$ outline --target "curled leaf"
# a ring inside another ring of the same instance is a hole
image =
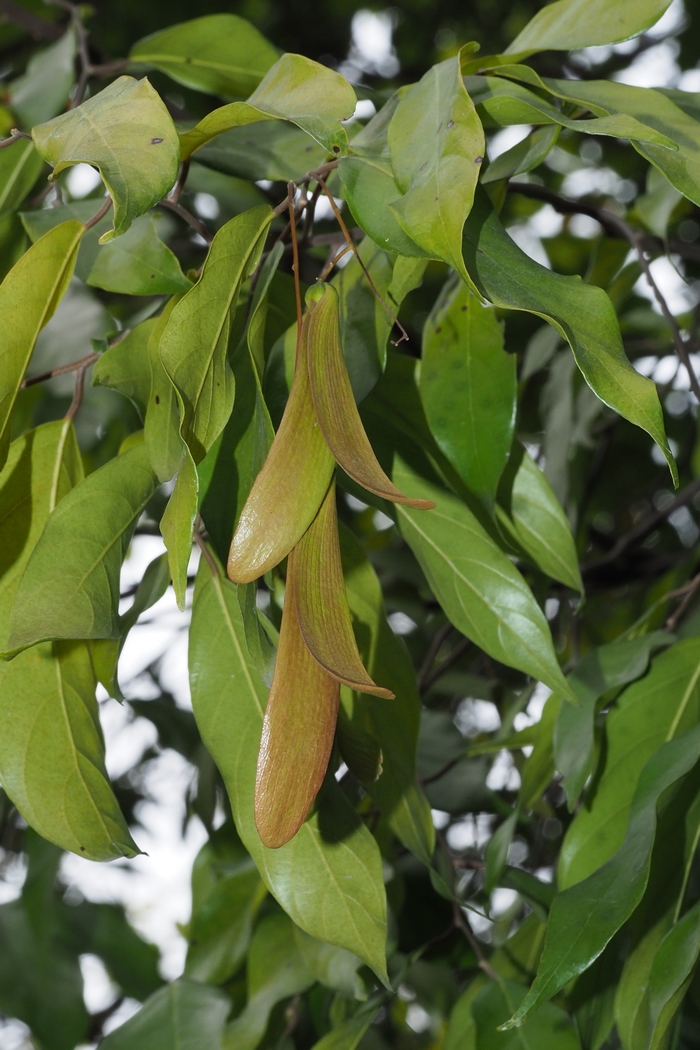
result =
[[[258,475],[244,506],[230,548],[227,567],[228,577],[235,583],[248,583],[258,578],[281,561],[299,541],[315,517],[330,483],[334,465],[333,458],[315,417],[306,362],[312,336],[309,326],[312,310],[305,316],[300,343],[300,354],[290,394],[280,426],[261,471]]]
[[[335,495],[335,484],[331,483],[323,503],[314,521],[302,538],[294,552],[299,586],[295,589],[299,626],[305,642],[312,655],[325,671],[341,682],[360,692],[365,692],[391,699],[395,696],[391,691],[375,684],[362,663],[353,631],[341,563]]]
[[[417,509],[432,509],[433,502],[405,497],[385,474],[375,456],[362,424],[353,394],[340,343],[339,314],[339,301],[336,289],[328,285],[318,285],[314,290],[316,301],[310,304],[305,323],[308,329],[307,346],[307,363],[311,395],[318,424],[325,440],[339,464],[351,478],[368,490],[386,499]]]
[[[324,671],[308,649],[301,631],[297,610],[299,579],[298,551],[294,549],[289,558],[285,600],[275,672],[265,713],[256,776],[254,820],[261,840],[268,848],[278,848],[293,838],[305,820],[324,779],[333,743],[339,702],[339,682]]]

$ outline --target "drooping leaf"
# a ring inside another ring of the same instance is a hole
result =
[[[76,35],[71,26],[55,43],[33,55],[29,61],[25,73],[12,81],[9,91],[9,101],[13,111],[25,128],[30,128],[39,123],[49,120],[62,110],[68,99],[75,77]]]
[[[600,0],[556,0],[548,4],[535,15],[506,50],[506,54],[526,55],[545,50],[570,50],[584,47],[615,43],[636,35],[653,26],[661,17],[669,6],[671,0],[644,0],[636,4],[616,4],[612,6]]]
[[[664,1038],[688,987],[700,953],[700,905],[696,903],[668,933],[659,947],[652,966],[649,983],[649,1011],[650,1033],[649,1050],[658,1050],[664,1043]]]
[[[269,119],[290,120],[317,141],[330,153],[338,155],[346,153],[348,144],[347,131],[338,123],[353,116],[356,104],[355,93],[346,79],[339,73],[301,55],[285,54],[278,59],[246,102],[235,102],[211,112],[181,138],[183,160],[187,158],[208,141],[220,134],[233,128]]]
[[[492,160],[482,177],[481,182],[485,185],[531,171],[542,163],[557,141],[560,132],[557,124],[537,128],[526,138]]]
[[[574,539],[567,518],[546,477],[520,443],[515,442],[498,491],[497,521],[508,537],[547,575],[580,592],[583,588]]]
[[[653,754],[642,770],[630,810],[630,819],[624,842],[612,859],[582,882],[558,894],[552,904],[544,950],[535,982],[507,1024],[508,1028],[522,1023],[528,1013],[540,1003],[546,1001],[597,958],[640,901],[646,887],[657,822],[657,806],[663,793],[691,770],[700,756],[700,727],[696,726],[687,733],[666,743]]]
[[[139,324],[126,335],[124,339],[108,349],[95,364],[92,371],[92,384],[106,386],[119,391],[132,402],[143,420],[146,414],[151,388],[151,365],[148,348],[150,338],[158,322],[158,318],[151,318]]]
[[[463,246],[466,266],[479,291],[496,306],[534,313],[548,321],[571,345],[577,363],[587,382],[599,398],[624,417],[649,433],[663,451],[675,481],[678,473],[665,434],[662,412],[654,384],[636,372],[625,355],[614,307],[602,289],[585,284],[576,276],[564,276],[548,270],[524,254],[507,234],[484,194],[477,194],[474,208],[466,224]]]
[[[483,129],[464,85],[461,73],[461,53],[432,67],[417,84],[401,98],[391,119],[388,136],[392,168],[402,195],[389,206],[406,234],[432,257],[445,260],[471,285],[471,276],[465,268],[461,246],[463,226],[471,208],[485,149]]]
[[[190,642],[190,660],[193,706],[204,743],[212,753],[226,783],[238,832],[254,859],[266,885],[294,921],[310,935],[343,947],[359,956],[385,980],[384,949],[386,933],[385,902],[380,855],[375,842],[334,783],[325,784],[316,810],[287,845],[272,851],[262,845],[254,825],[255,766],[267,693],[248,655],[242,619],[234,586],[212,573],[202,559],[196,588]]]
[[[221,1045],[222,1034],[231,1003],[229,997],[222,991],[209,985],[179,978],[153,994],[135,1015],[105,1037],[100,1044],[107,1050],[162,1050],[175,1047],[179,1050],[210,1050]]]
[[[31,554],[39,539],[49,516],[59,502],[83,477],[82,463],[73,425],[68,421],[60,420],[44,424],[26,433],[11,444],[6,465],[0,473],[0,500],[3,510],[0,527],[0,646],[6,650],[10,624],[10,615],[17,587]],[[6,665],[0,664],[0,681]]]
[[[170,191],[176,179],[179,159],[179,140],[172,120],[162,100],[146,79],[139,81],[123,76],[76,108],[33,128],[32,135],[37,151],[53,168],[53,178],[57,178],[63,170],[74,164],[87,163],[97,168],[114,203],[114,227],[100,238],[102,244],[125,232],[136,217],[145,213]]]
[[[314,412],[307,366],[308,357],[319,348],[311,345],[310,321],[313,311],[308,310],[304,319],[299,347],[300,351],[292,387],[282,420],[264,465],[257,477],[244,506],[230,548],[227,569],[229,578],[239,583],[251,582],[279,563],[297,543],[315,516],[329,486],[334,466],[333,456],[323,437]]]
[[[592,798],[578,812],[566,834],[559,857],[558,880],[560,886],[566,888],[584,879],[608,860],[623,841],[633,795],[643,766],[663,743],[696,724],[700,710],[700,643],[694,638],[679,643],[655,658],[648,673],[642,678],[625,689],[606,718],[605,733],[605,761]]]
[[[144,423],[144,439],[151,465],[160,482],[170,481],[179,468],[183,455],[183,443],[180,434],[181,419],[176,390],[162,363],[160,355],[160,341],[179,298],[175,295],[166,304],[150,333],[148,341],[148,356],[150,372],[149,393]]]
[[[489,536],[466,505],[444,488],[418,473],[396,454],[392,475],[399,484],[435,503],[435,510],[421,516],[410,508],[398,507],[400,529],[418,559],[436,597],[455,626],[494,658],[532,675],[566,697],[572,695],[557,662],[548,625],[532,594],[515,567]]]
[[[403,495],[386,475],[375,456],[363,427],[355,402],[340,343],[338,296],[333,286],[325,285],[314,288],[314,298],[307,315],[307,365],[313,408],[322,435],[338,463],[352,479],[370,491],[394,502],[405,504],[416,509],[428,510],[433,505],[428,501],[415,499]]]
[[[510,452],[515,419],[516,397],[516,362],[514,356],[503,353],[503,330],[492,308],[484,307],[462,283],[451,289],[446,289],[425,325],[420,380],[421,397],[431,429],[438,444],[469,489],[489,506],[493,504],[499,480]]]
[[[63,848],[92,860],[105,861],[138,854],[109,783],[104,763],[104,745],[95,695],[96,681],[88,647],[84,642],[42,644],[18,655],[4,670],[0,684],[0,775],[3,787],[25,819],[39,834]]]
[[[144,38],[132,47],[130,57],[134,63],[149,65],[167,74],[174,80],[196,90],[225,96],[246,97],[255,89],[279,56],[278,50],[266,40],[250,22],[234,14],[222,13],[198,18],[172,26]]]
[[[51,318],[66,290],[72,275],[76,254],[84,228],[80,223],[73,221],[63,224],[48,233],[27,251],[7,275],[0,288],[0,315],[3,320],[0,336],[0,467],[4,464],[9,444],[9,427],[12,409],[39,333]]]
[[[182,611],[185,607],[187,580],[187,571],[190,559],[198,504],[198,478],[196,466],[189,447],[183,443],[183,454],[174,488],[160,523],[160,528],[168,553],[169,567],[178,606]]]
[[[241,283],[256,267],[264,238],[272,218],[272,210],[266,205],[238,215],[222,227],[215,236],[198,282],[174,307],[159,343],[160,358],[181,399],[182,422],[181,433],[197,462],[201,460],[223,428],[231,413],[234,396],[234,378],[227,357],[231,321]]]
[[[623,686],[641,677],[646,672],[652,652],[672,644],[672,635],[660,631],[602,646],[586,653],[569,679],[579,701],[579,706],[565,705],[560,708],[554,735],[554,751],[556,768],[563,774],[563,784],[571,809],[592,770],[594,755],[594,724],[597,701],[609,690]]]
[[[0,151],[0,217],[10,214],[22,203],[37,181],[44,166],[42,159],[30,141],[22,140],[13,144],[12,148],[6,148]]]
[[[294,566],[296,573],[294,587],[299,630],[307,647],[318,664],[334,678],[353,689],[392,699],[394,695],[391,691],[373,682],[363,665],[353,632],[342,570],[336,506],[335,484],[331,483],[317,516],[294,550]],[[280,673],[287,674],[280,666]]]
[[[300,590],[308,581],[301,573],[301,552],[295,547],[289,555],[283,615],[274,675],[263,723],[255,786],[255,821],[262,843],[269,848],[278,848],[291,840],[306,819],[324,780],[333,744],[339,699],[339,681],[324,670],[306,645],[299,616]]]
[[[119,570],[139,515],[157,487],[157,480],[149,464],[145,445],[139,444],[102,466],[69,492],[57,506],[30,558],[19,585],[12,613],[9,649],[21,649],[43,640],[81,638],[109,638],[118,636]],[[114,500],[115,491],[119,494],[119,502]]]

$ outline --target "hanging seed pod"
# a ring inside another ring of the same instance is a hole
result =
[[[296,834],[306,818],[324,779],[333,745],[339,702],[339,682],[322,669],[307,647],[300,629],[297,612],[299,578],[297,549],[289,556],[285,599],[275,671],[265,714],[257,767],[254,810],[257,829],[263,844],[271,848],[281,847]]]
[[[300,541],[294,553],[298,574],[298,585],[295,589],[299,626],[305,642],[312,655],[325,671],[352,689],[391,699],[395,696],[391,691],[374,683],[362,663],[353,631],[341,562],[334,481],[332,482],[316,517]]]
[[[309,308],[302,327],[299,357],[289,397],[281,423],[264,464],[253,485],[245,504],[230,547],[227,569],[229,578],[235,583],[248,583],[258,578],[281,561],[298,542],[313,520],[328,488],[334,468],[333,457],[317,424],[310,392],[306,359],[311,350],[309,323],[315,308]],[[321,347],[315,346],[314,355],[319,353]]]
[[[355,401],[341,348],[339,320],[339,300],[335,288],[330,285],[316,285],[307,297],[315,303],[307,315],[308,341],[307,363],[310,389],[316,417],[322,433],[337,462],[350,477],[366,489],[390,501],[403,504],[415,509],[433,509],[433,502],[405,497],[387,476],[377,460],[363,426]]]

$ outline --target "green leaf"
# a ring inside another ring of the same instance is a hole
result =
[[[68,420],[58,420],[29,431],[12,443],[5,466],[0,474],[0,503],[3,509],[0,525],[0,647],[7,648],[11,612],[18,584],[49,516],[57,504],[83,477],[82,463],[73,426]],[[6,665],[0,664],[0,681]]]
[[[198,282],[175,306],[161,337],[159,350],[162,363],[180,397],[183,416],[181,432],[196,461],[200,461],[221,432],[231,413],[234,399],[234,378],[227,357],[230,330],[241,284],[255,269],[272,216],[272,210],[265,205],[243,213],[226,223],[215,236]]]
[[[508,464],[502,477],[498,492],[497,520],[506,535],[547,575],[582,593],[583,587],[575,544],[567,518],[546,477],[520,443],[516,442],[513,446]]]
[[[145,445],[139,444],[113,459],[89,476],[64,497],[51,516],[20,581],[12,613],[9,645],[10,649],[21,649],[43,640],[65,638],[111,638],[119,635],[118,607],[120,567],[141,511],[156,490],[157,480],[149,464]]]
[[[221,1045],[222,1032],[232,1002],[224,992],[210,986],[180,978],[153,994],[136,1014],[102,1040],[101,1045],[106,1050],[174,1050],[210,1050]]]
[[[23,139],[0,151],[0,217],[7,215],[19,207],[36,183],[44,167],[43,161],[31,142]]]
[[[201,148],[197,153],[196,161],[214,170],[254,181],[265,179],[288,182],[297,179],[322,164],[327,156],[327,152],[293,124],[277,121],[261,121],[255,124],[233,129],[224,133]]]
[[[139,324],[126,335],[122,340],[102,354],[94,366],[92,373],[92,384],[105,386],[119,391],[132,402],[143,420],[145,416],[149,400],[151,384],[151,367],[148,348],[150,338],[158,322],[158,318],[151,318]]]
[[[454,626],[494,658],[533,676],[567,697],[571,693],[560,670],[545,617],[518,571],[486,532],[466,505],[444,488],[413,469],[397,453],[392,476],[398,484],[435,503],[435,509],[424,515],[397,504],[400,530],[416,555],[436,597]]]
[[[97,168],[114,203],[114,228],[99,239],[104,243],[125,232],[136,217],[145,213],[170,191],[177,177],[179,157],[179,142],[173,122],[163,102],[147,80],[138,81],[123,75],[100,92],[76,108],[33,128],[32,135],[37,151],[53,168],[52,178],[57,178],[63,170],[74,164],[87,163]]]
[[[80,223],[73,221],[62,224],[48,233],[26,252],[7,275],[0,288],[0,316],[4,319],[0,336],[0,466],[4,464],[9,443],[9,428],[12,409],[39,333],[51,318],[67,288],[73,272],[76,254],[84,228]]]
[[[376,1016],[379,1008],[377,1004],[368,1004],[359,1009],[353,1016],[342,1024],[339,1028],[333,1029],[324,1036],[313,1046],[312,1050],[355,1050]]]
[[[342,558],[350,609],[356,629],[364,663],[372,677],[388,685],[396,695],[391,702],[365,694],[341,694],[352,726],[364,733],[382,749],[382,772],[378,779],[364,786],[379,807],[385,819],[400,841],[427,865],[431,864],[435,843],[435,833],[429,805],[416,781],[416,755],[421,708],[414,671],[406,649],[387,622],[380,582],[373,568],[349,530],[342,528],[340,533]]]
[[[195,596],[190,642],[190,659],[193,705],[200,732],[226,783],[238,832],[253,858],[267,887],[294,921],[312,936],[343,947],[359,956],[386,981],[384,965],[385,901],[380,857],[377,846],[334,783],[325,784],[317,809],[291,842],[275,851],[263,847],[255,828],[253,810],[256,763],[267,693],[247,653],[245,634],[235,588],[225,580],[213,575],[202,559]],[[235,694],[236,704],[225,702]]]
[[[464,85],[460,67],[460,54],[435,65],[399,102],[389,125],[388,139],[394,176],[404,195],[390,205],[404,232],[432,257],[445,260],[471,285],[471,278],[465,267],[461,247],[462,231],[471,207],[485,149],[483,129]]]
[[[121,906],[103,903],[82,902],[66,906],[67,916],[82,951],[88,951],[100,957],[104,963],[110,976],[127,996],[142,1001],[159,988],[163,982],[158,973],[159,951],[155,946],[143,940],[129,923]]]
[[[604,764],[593,795],[579,811],[568,829],[559,858],[558,884],[565,889],[585,878],[607,861],[623,841],[633,794],[643,766],[663,743],[696,724],[700,716],[700,642],[694,638],[679,643],[655,658],[648,673],[622,693],[606,718]]]
[[[571,810],[593,769],[594,753],[594,722],[598,700],[611,689],[626,685],[645,674],[652,653],[672,643],[674,637],[661,631],[612,643],[590,651],[584,655],[576,669],[568,678],[579,700],[579,706],[564,705],[560,708],[554,735],[554,751],[556,768],[563,774],[563,784]]]
[[[5,667],[0,686],[0,775],[3,787],[27,822],[44,837],[67,850],[92,860],[105,861],[123,857],[132,858],[140,852],[132,839],[111,788],[104,764],[104,745],[95,697],[96,681],[88,647],[84,642],[42,644],[21,654]]]
[[[75,80],[76,35],[74,29],[70,28],[54,44],[33,54],[28,63],[24,74],[11,82],[9,90],[9,104],[24,128],[30,128],[39,123],[50,119],[63,110]]]
[[[510,453],[515,419],[516,397],[516,361],[514,356],[503,353],[503,329],[492,308],[484,307],[462,283],[453,288],[446,288],[425,325],[420,380],[421,397],[432,432],[438,444],[469,489],[491,508],[494,501],[499,480]]]
[[[580,1044],[574,1023],[562,1008],[551,1004],[545,1004],[524,1028],[503,1032],[497,1030],[523,999],[526,990],[523,986],[512,981],[500,981],[488,984],[475,998],[471,1008],[476,1027],[476,1039],[475,1050],[531,1050],[535,1047],[550,1050],[580,1050]]]
[[[290,120],[312,137],[329,153],[337,155],[347,153],[348,141],[347,132],[338,122],[352,118],[356,105],[356,96],[350,84],[341,74],[301,55],[284,54],[278,60],[246,102],[235,102],[211,112],[192,129],[181,136],[182,158],[186,159],[196,150],[216,136],[235,127],[270,119]]]
[[[700,950],[700,904],[695,904],[667,934],[658,949],[652,966],[649,984],[649,1013],[650,1031],[649,1050],[658,1050],[664,1043],[664,1037],[682,1001],[696,966]]]
[[[519,813],[516,809],[497,829],[492,836],[485,850],[486,871],[485,888],[486,894],[490,895],[495,888],[500,884],[507,865],[508,854],[517,825]]]
[[[273,914],[265,917],[256,928],[248,958],[248,1002],[240,1015],[227,1025],[223,1041],[223,1050],[255,1050],[264,1035],[270,1014],[274,1006],[282,1000],[306,990],[314,981],[315,977],[298,948],[294,925],[286,915]]]
[[[150,366],[149,394],[144,423],[144,439],[152,467],[160,482],[170,481],[178,470],[183,457],[183,443],[180,434],[181,418],[176,390],[162,363],[160,355],[160,341],[173,311],[181,296],[174,296],[167,303],[152,329],[148,341],[148,358]]]
[[[505,53],[521,56],[545,50],[570,50],[591,46],[616,43],[636,35],[653,26],[661,17],[669,6],[671,0],[641,0],[637,3],[617,3],[612,5],[603,0],[557,0],[550,3],[537,13],[508,47]]]
[[[432,253],[425,250],[408,236],[390,206],[401,192],[394,177],[389,159],[350,155],[340,160],[339,169],[344,196],[357,223],[378,246],[388,252],[401,254],[406,257],[429,258]],[[353,149],[357,143],[353,139]]]
[[[556,143],[560,133],[558,125],[551,125],[537,128],[523,140],[491,161],[481,179],[482,184],[485,185],[531,171],[542,163]]]
[[[466,266],[479,291],[495,306],[534,313],[548,321],[570,344],[577,364],[589,385],[601,400],[627,419],[648,432],[663,451],[676,484],[678,472],[665,435],[662,411],[654,384],[636,372],[625,355],[616,314],[613,305],[602,289],[583,283],[578,276],[565,276],[552,272],[526,256],[509,237],[485,195],[480,193],[466,225],[463,246]]]
[[[187,582],[187,571],[191,555],[194,529],[198,505],[198,478],[196,466],[189,447],[183,444],[183,454],[174,488],[160,523],[160,530],[168,552],[168,560],[178,607],[183,611],[185,607]]]
[[[213,14],[172,26],[143,38],[131,50],[130,58],[135,63],[149,65],[167,74],[179,84],[212,94],[245,98],[255,89],[279,56],[278,50],[266,40],[250,22],[233,14]]]
[[[543,955],[534,984],[505,1027],[510,1028],[521,1023],[529,1012],[539,1004],[549,999],[597,958],[614,935],[632,913],[642,897],[647,883],[657,823],[657,806],[664,792],[692,770],[700,755],[700,725],[685,734],[666,743],[653,754],[642,770],[632,802],[629,823],[623,844],[611,860],[583,881],[557,895],[552,905]]]
[[[193,913],[189,928],[189,943],[185,974],[191,979],[212,984],[220,984],[234,974],[245,957],[252,936],[254,919],[267,892],[252,860],[241,845],[223,837],[220,830],[201,849],[194,863],[192,877],[193,899]]]

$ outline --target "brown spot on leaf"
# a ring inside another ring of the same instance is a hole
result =
[[[450,119],[447,124],[446,127],[448,130],[454,127],[455,122],[453,121],[455,120]]]
[[[475,157],[474,164],[479,164],[483,163],[483,156],[479,155]]]
[[[156,145],[154,144],[159,144],[163,142],[163,138],[155,137],[151,139],[151,144]]]
[[[155,402],[158,406],[160,403],[160,399],[159,395],[155,395]]]

